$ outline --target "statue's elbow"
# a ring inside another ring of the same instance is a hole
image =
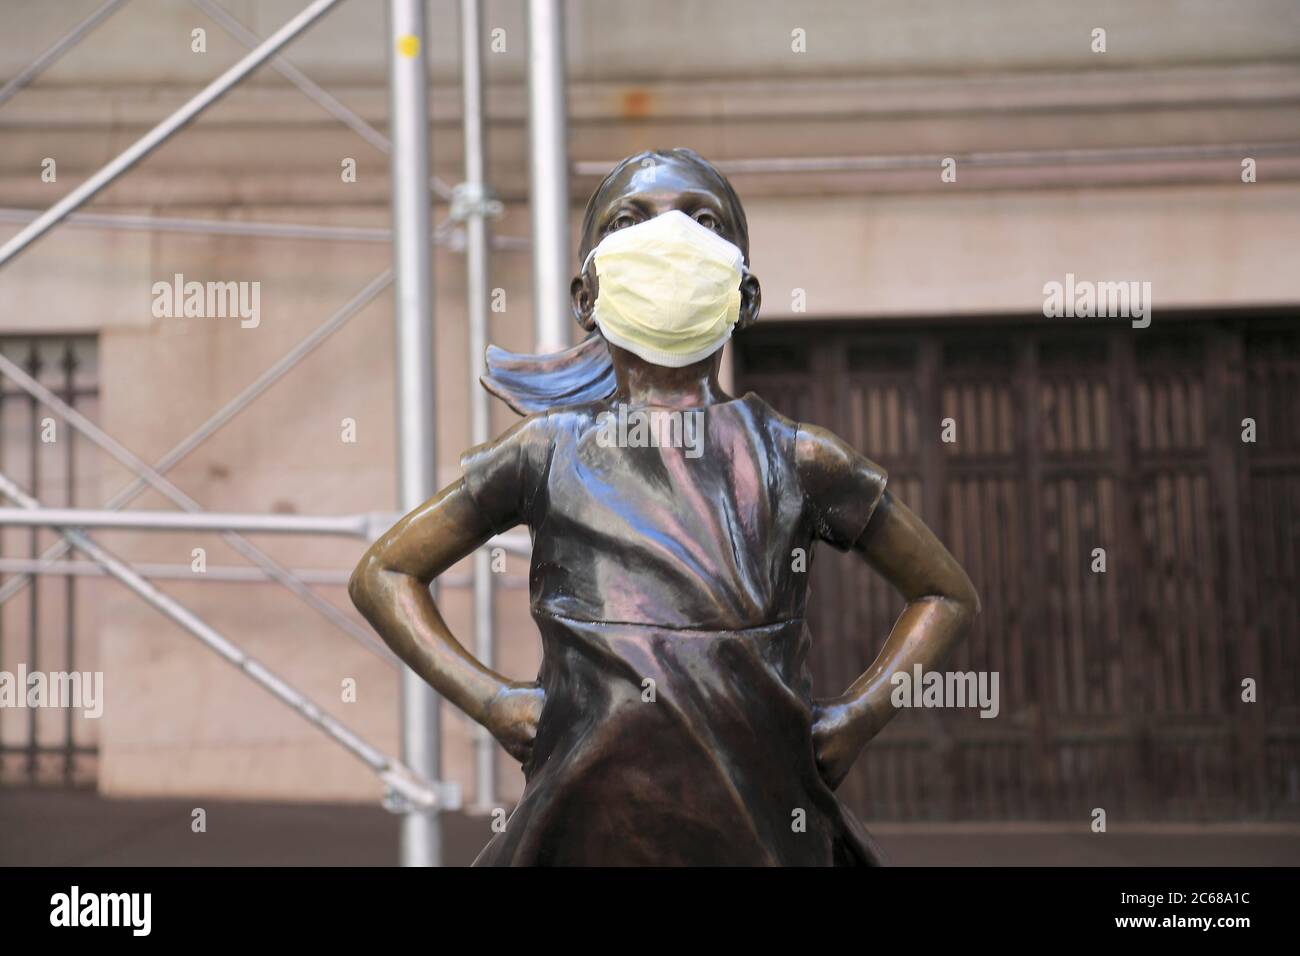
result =
[[[364,615],[371,605],[377,579],[380,570],[377,559],[368,551],[359,562],[351,574],[348,584],[348,594],[354,606]]]

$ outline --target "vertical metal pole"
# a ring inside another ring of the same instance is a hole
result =
[[[399,506],[404,512],[414,508],[436,492],[433,352],[430,159],[424,0],[390,0],[388,31],[390,72],[391,184],[396,289],[397,433],[398,444]],[[402,671],[401,695],[402,753],[404,762],[421,777],[437,783],[441,778],[438,697],[409,667]],[[441,829],[437,811],[410,809],[403,818],[401,834],[401,863],[405,866],[436,866],[441,864]]]
[[[41,488],[41,471],[40,406],[35,398],[31,397],[28,406],[28,420],[30,424],[30,488],[37,489]],[[40,648],[40,606],[41,588],[37,582],[29,591],[28,622],[29,633],[28,664],[29,671],[36,672],[40,667],[38,656]],[[37,712],[36,708],[28,708],[28,724],[29,736],[26,766],[29,784],[39,784],[39,746]],[[43,367],[37,345],[33,343],[29,346],[28,371],[34,379],[41,375]],[[40,528],[32,528],[29,540],[29,555],[33,558],[39,555]],[[72,437],[65,435],[65,440]]]
[[[67,673],[76,673],[76,578],[70,575],[64,582],[65,620],[65,647],[64,668]],[[64,784],[70,786],[74,784],[76,768],[76,725],[73,708],[66,708],[64,716]],[[67,507],[76,507],[76,441],[74,435],[64,434],[65,471],[65,503]],[[70,405],[77,403],[76,376],[78,365],[72,341],[65,343],[62,365],[65,401]]]
[[[570,312],[568,286],[571,272],[568,205],[567,111],[566,107],[563,0],[528,0],[529,51],[528,68],[533,280],[536,350],[543,353],[564,348],[569,342]]]
[[[486,164],[481,11],[480,0],[461,0],[462,101],[465,178],[461,189],[465,202],[467,291],[466,298],[469,333],[471,408],[471,440],[476,445],[490,440],[490,405],[488,392],[477,386],[476,378],[484,373],[489,321],[489,275],[488,194],[485,169]],[[493,666],[494,593],[490,551],[481,547],[474,554],[473,577],[475,654],[485,666]],[[476,804],[480,811],[492,810],[495,800],[495,741],[485,727],[476,728]]]

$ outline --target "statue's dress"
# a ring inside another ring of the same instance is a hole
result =
[[[885,472],[827,431],[789,421],[753,395],[695,409],[698,434],[682,432],[686,447],[612,447],[601,414],[619,411],[614,400],[562,407],[526,418],[495,441],[472,449],[461,459],[469,491],[486,519],[498,532],[524,522],[531,531],[530,605],[544,644],[540,680],[546,696],[521,800],[502,831],[486,845],[475,865],[793,865],[874,864],[881,860],[869,836],[819,777],[811,737],[811,683],[806,663],[810,640],[804,617],[813,542],[820,540],[846,551],[862,534],[885,488]],[[657,431],[662,440],[671,422],[660,408]]]

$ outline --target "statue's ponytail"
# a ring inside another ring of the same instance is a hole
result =
[[[614,393],[616,384],[612,362],[606,342],[598,331],[593,331],[579,344],[559,352],[539,355],[513,353],[496,346],[489,346],[486,357],[488,372],[480,380],[484,388],[519,413],[525,415],[559,406],[603,399]]]

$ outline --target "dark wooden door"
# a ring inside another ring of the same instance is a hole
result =
[[[945,669],[998,672],[1001,709],[997,719],[981,719],[975,710],[906,710],[873,742],[841,792],[869,819],[1081,819],[1100,806],[1111,821],[1297,816],[1300,801],[1300,323],[1280,316],[1207,319],[1170,318],[1147,329],[999,321],[951,327],[814,325],[757,328],[736,339],[737,380],[791,417],[828,426],[888,469],[891,491],[924,517],[967,568],[981,595],[985,612]],[[813,567],[814,681],[819,695],[839,693],[870,663],[902,605],[888,586],[859,562],[824,549]],[[1258,702],[1243,702],[1243,679],[1256,681]],[[1255,419],[1255,442],[1242,441],[1246,418]],[[957,440],[940,440],[948,418]]]

